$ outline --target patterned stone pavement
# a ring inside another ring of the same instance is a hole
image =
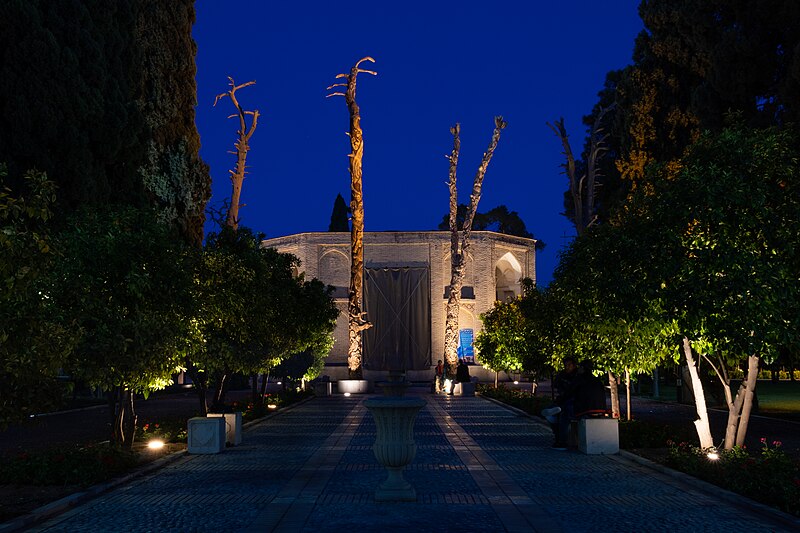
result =
[[[315,399],[245,430],[243,444],[218,455],[186,456],[156,472],[99,497],[34,529],[47,532],[110,531],[240,532],[257,531],[383,531],[509,531],[576,532],[602,529],[618,531],[791,531],[792,525],[697,490],[690,484],[618,456],[587,456],[579,453],[550,450],[551,430],[535,421],[481,398],[435,396],[411,389],[429,402],[415,421],[417,456],[404,475],[417,489],[416,503],[375,503],[373,493],[386,474],[371,452],[376,427],[361,398],[337,396]]]

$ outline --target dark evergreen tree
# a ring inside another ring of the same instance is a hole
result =
[[[632,64],[622,70],[609,73],[594,110],[583,122],[590,127],[599,110],[617,104],[604,118],[608,149],[599,162],[602,175],[598,209],[601,221],[608,219],[610,209],[623,203],[629,192],[644,183],[646,166],[653,162],[667,163],[678,160],[703,131],[720,131],[727,123],[725,117],[733,112],[743,124],[755,127],[796,123],[800,117],[800,3],[793,0],[767,0],[760,2],[745,0],[643,0],[639,9],[645,28],[636,39]]]
[[[491,209],[485,213],[476,212],[472,226],[472,230],[477,231],[493,231],[510,235],[528,238],[534,238],[533,234],[528,231],[524,222],[516,211],[509,211],[505,205],[501,205]],[[457,221],[458,227],[462,227],[466,216],[467,208],[466,204],[459,204],[457,208]],[[449,230],[449,214],[444,216],[437,229],[442,230]]]
[[[350,209],[345,202],[341,194],[337,194],[333,207],[330,223],[328,231],[331,232],[349,232],[350,230],[348,216],[350,212]]]
[[[140,206],[156,204],[164,217],[177,223],[188,240],[200,244],[205,204],[210,194],[210,180],[206,166],[198,159],[199,139],[194,123],[195,84],[194,45],[190,34],[194,16],[193,1],[118,0],[110,3],[102,0],[10,0],[0,3],[0,161],[8,162],[11,189],[20,188],[22,174],[32,167],[45,172],[59,186],[58,212],[67,214],[81,205],[127,204]]]

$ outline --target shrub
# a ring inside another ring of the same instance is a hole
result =
[[[86,486],[107,480],[130,469],[138,464],[137,456],[133,453],[111,445],[88,445],[80,448],[58,448],[41,452],[20,452],[16,457],[6,458],[0,461],[0,484],[39,485],[75,485]]]
[[[490,386],[478,383],[477,390],[482,396],[493,398],[506,404],[517,408],[529,414],[539,416],[541,410],[552,402],[550,398],[542,396],[536,396],[524,391],[516,389],[510,389],[501,385],[496,389]]]
[[[685,442],[671,442],[666,465],[747,497],[800,517],[800,462],[794,461],[783,452],[780,441],[773,441],[771,445],[765,439],[761,439],[762,449],[757,453],[751,453],[743,446],[719,452],[719,460],[711,460],[706,452]]]
[[[677,427],[673,425],[663,424],[647,421],[635,420],[629,421],[620,419],[619,428],[620,447],[624,449],[663,448],[668,447],[668,441],[697,441],[696,434],[690,427]]]

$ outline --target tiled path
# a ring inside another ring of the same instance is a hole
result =
[[[317,398],[246,430],[243,444],[218,455],[187,456],[146,477],[115,490],[42,525],[35,531],[175,531],[186,532],[255,531],[364,532],[417,531],[522,531],[571,532],[605,530],[620,531],[788,531],[792,527],[706,494],[683,482],[617,456],[591,456],[549,449],[551,434],[545,426],[481,398],[444,397],[423,394],[428,404],[419,414],[414,428],[419,451],[404,475],[418,490],[416,503],[375,503],[372,493],[386,475],[371,453],[376,431],[373,419],[358,397]]]

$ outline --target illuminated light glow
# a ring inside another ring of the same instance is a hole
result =
[[[715,461],[719,459],[719,454],[714,450],[712,450],[708,452],[707,456],[709,460]]]
[[[451,389],[452,384],[452,380],[450,379],[445,379],[444,384],[444,390],[446,391],[450,391]]]
[[[157,450],[162,449],[165,445],[165,444],[162,440],[154,439],[155,440],[150,440],[147,445],[148,448],[152,450]]]
[[[351,395],[351,393],[349,392],[345,392],[344,395],[346,397],[350,397]]]
[[[268,404],[268,409],[277,409],[277,405],[275,404]]]
[[[278,380],[277,385],[282,385],[282,383],[283,382],[279,381]]]
[[[518,385],[520,383],[518,382],[520,381],[516,380],[512,383],[514,383],[514,385]]]

